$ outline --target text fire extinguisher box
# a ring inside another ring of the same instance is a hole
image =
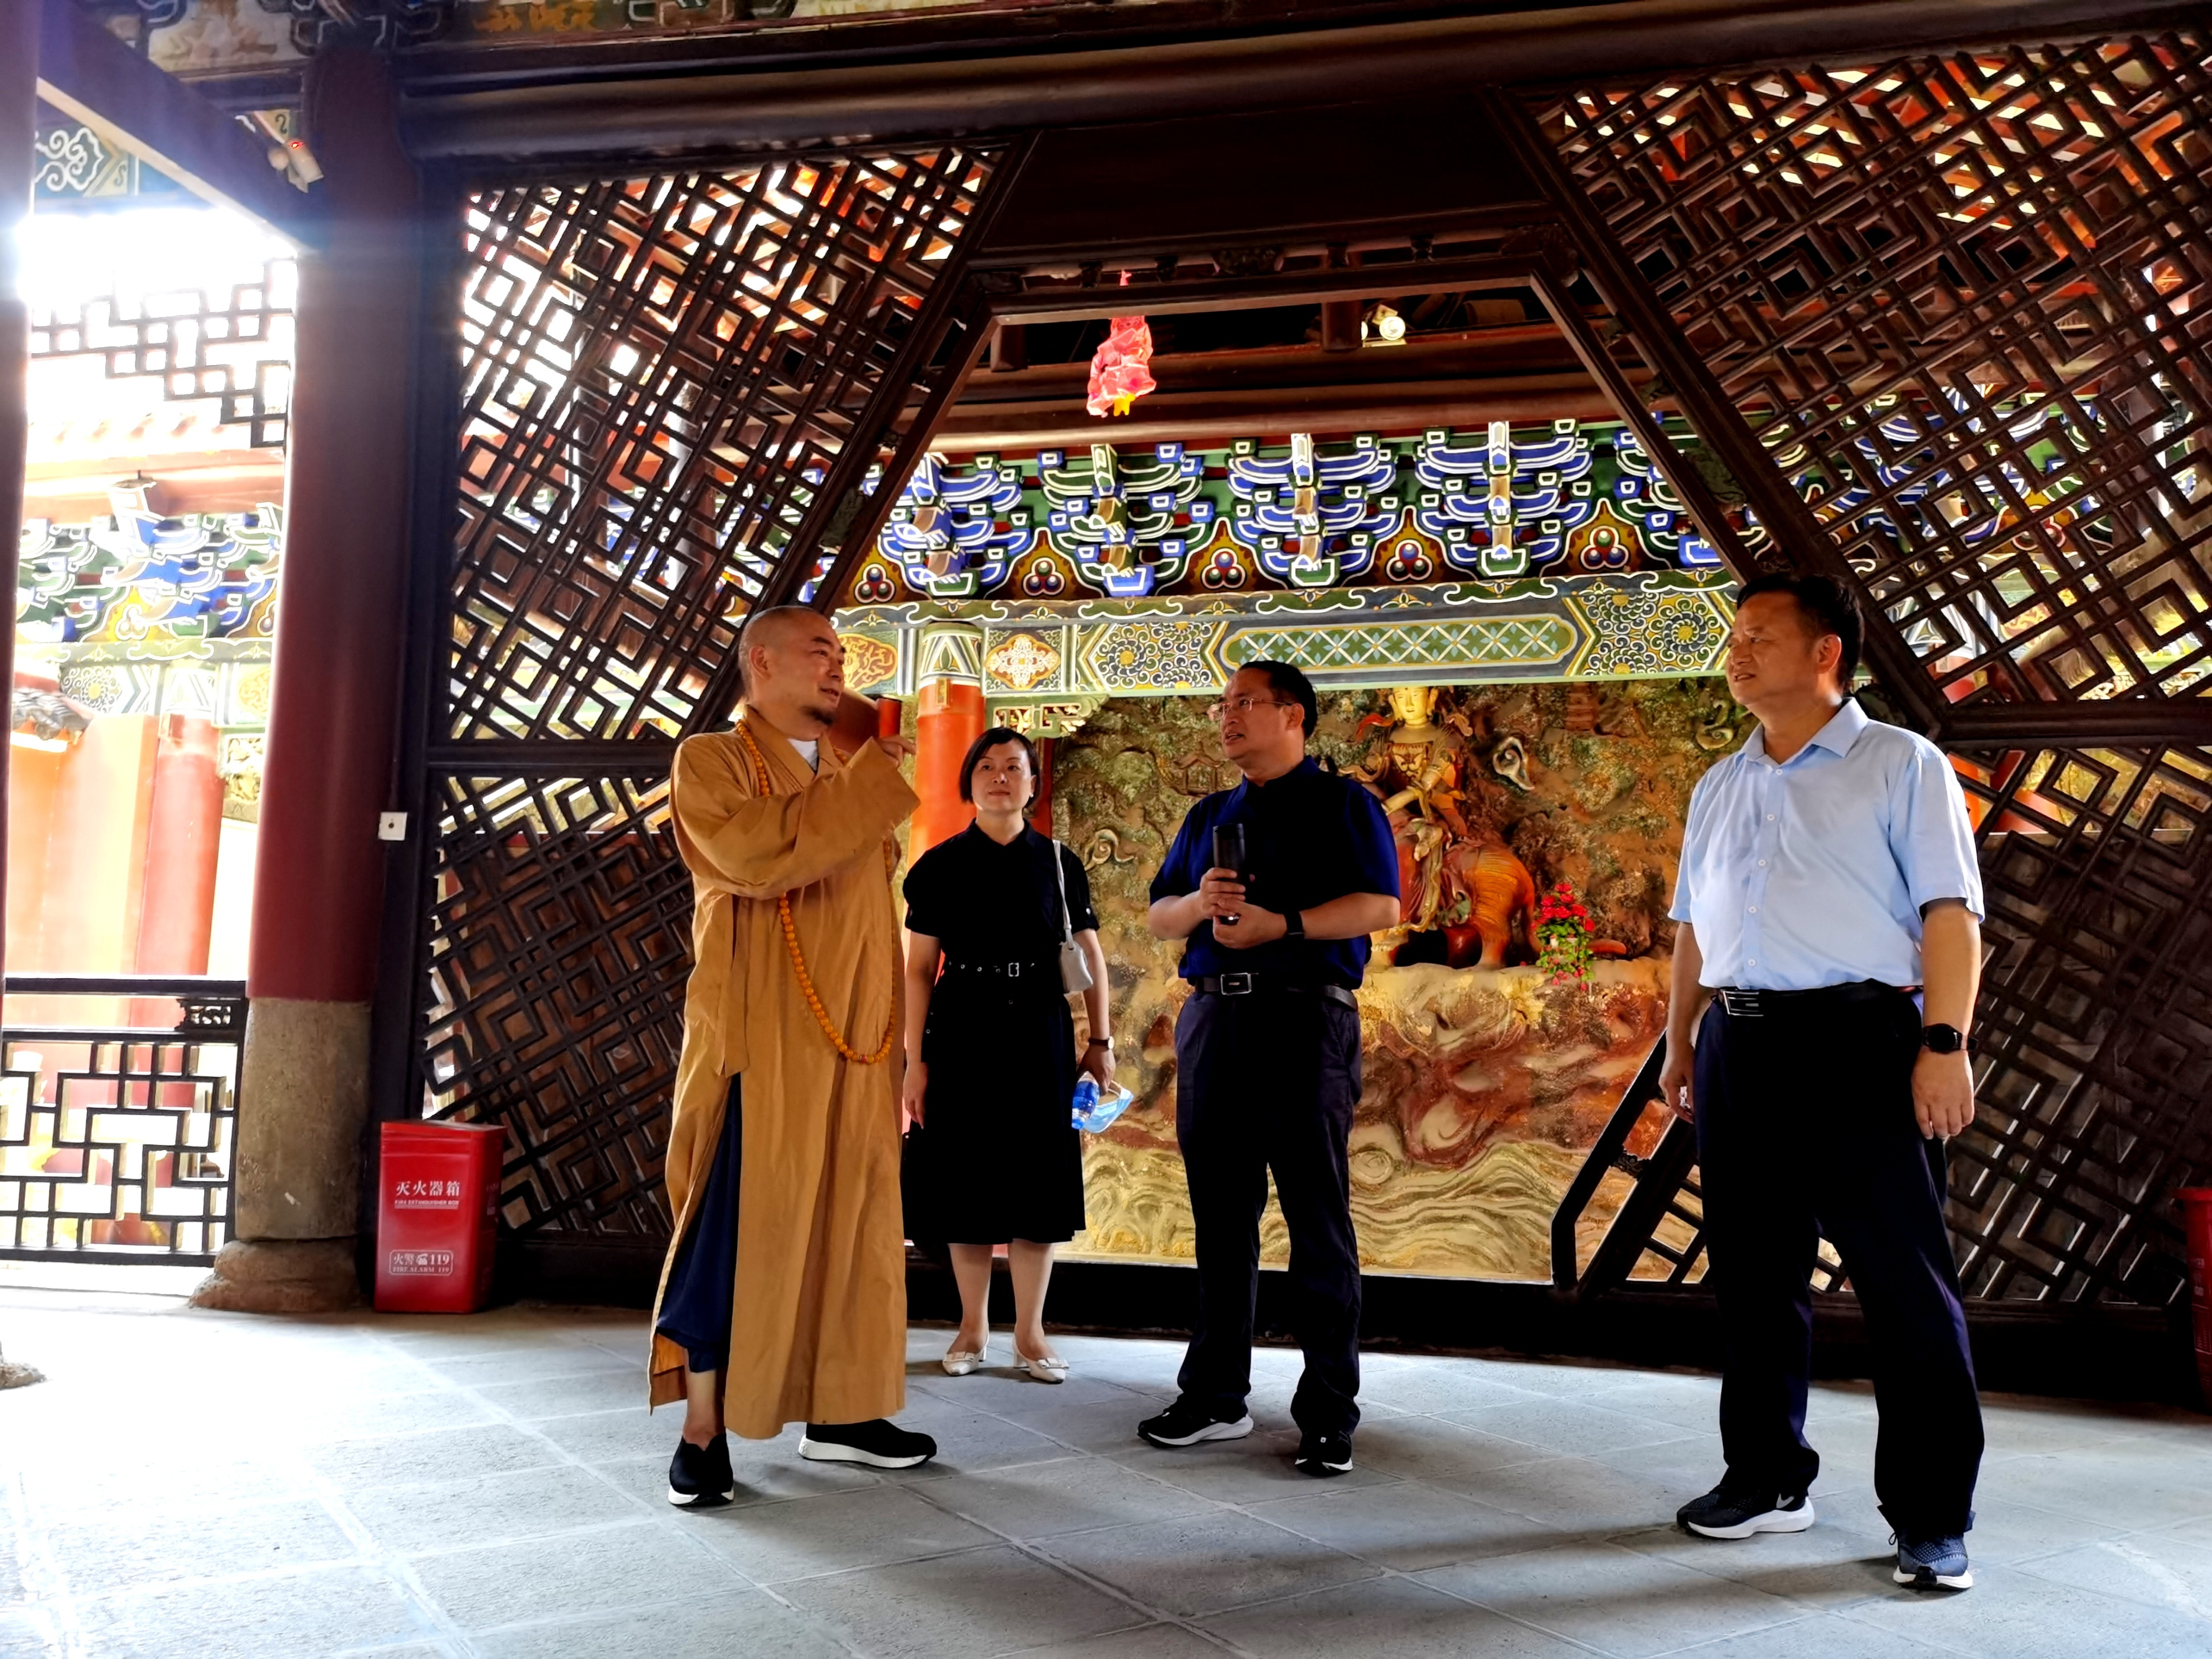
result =
[[[381,1164],[374,1305],[380,1311],[467,1313],[481,1308],[489,1298],[493,1273],[505,1130],[499,1126],[400,1121],[381,1125]]]

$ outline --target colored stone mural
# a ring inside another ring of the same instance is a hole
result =
[[[1663,1027],[1672,927],[1664,920],[1689,793],[1705,767],[1740,740],[1741,719],[1716,681],[1705,679],[1449,688],[1416,695],[1364,691],[1325,694],[1316,755],[1366,780],[1389,802],[1412,879],[1404,923],[1377,939],[1376,962],[1361,994],[1366,1085],[1352,1139],[1353,1200],[1364,1261],[1371,1271],[1517,1279],[1548,1278],[1550,1221],[1562,1193]],[[1192,1255],[1191,1223],[1173,1125],[1173,1023],[1185,992],[1174,972],[1181,946],[1152,940],[1145,926],[1148,883],[1192,800],[1236,781],[1194,696],[1109,700],[1057,748],[1054,799],[1060,831],[1089,867],[1112,972],[1124,1075],[1139,1102],[1114,1128],[1086,1146],[1090,1229],[1069,1247],[1075,1256],[1182,1261]],[[1492,953],[1478,916],[1507,861],[1537,890],[1566,880],[1588,904],[1598,955],[1585,981],[1551,982],[1536,965],[1526,915],[1510,915]],[[1287,1240],[1272,1205],[1262,1233],[1267,1261],[1283,1262]],[[1601,1231],[1616,1199],[1601,1200],[1583,1229]]]
[[[1620,425],[1562,421],[1526,428],[1493,422],[1482,432],[1322,441],[1296,433],[1283,445],[1246,440],[1202,452],[1173,441],[1124,451],[1102,441],[1084,452],[1045,450],[1029,459],[981,454],[962,464],[933,454],[916,467],[855,582],[854,599],[880,604],[908,592],[941,600],[1224,594],[1243,592],[1655,570],[1714,571],[1720,562],[1629,433]]]

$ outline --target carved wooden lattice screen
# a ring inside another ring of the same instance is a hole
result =
[[[1972,1296],[2169,1301],[2184,1285],[2172,1194],[2212,1161],[2212,48],[2190,34],[2053,46],[2015,46],[1859,65],[1680,76],[1528,98],[1522,147],[1551,177],[1595,279],[1699,431],[1733,470],[1779,562],[1851,574],[1869,602],[1870,656],[1892,700],[1953,750],[1978,821],[1990,902],[1979,1122],[1954,1146],[1951,1209]]]
[[[646,1241],[666,1235],[659,1178],[689,958],[690,881],[672,843],[665,793],[672,740],[726,720],[732,700],[736,629],[750,604],[794,593],[868,466],[888,458],[890,423],[930,366],[968,231],[994,170],[994,151],[947,147],[926,152],[782,160],[739,169],[487,190],[465,201],[459,524],[443,604],[445,653],[428,750],[435,844],[424,898],[419,1063],[432,1112],[508,1126],[503,1213],[514,1229]]]

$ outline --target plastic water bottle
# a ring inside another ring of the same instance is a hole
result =
[[[1083,1132],[1096,1133],[1104,1131],[1125,1111],[1133,1098],[1129,1089],[1117,1085],[1112,1095],[1102,1095],[1097,1079],[1086,1071],[1079,1079],[1074,1092],[1072,1117],[1073,1126]]]

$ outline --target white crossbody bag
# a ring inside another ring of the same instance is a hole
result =
[[[1074,994],[1086,991],[1093,984],[1093,977],[1084,952],[1073,939],[1071,917],[1067,903],[1061,845],[1055,840],[1050,842],[1059,890],[1063,934],[1060,948],[1060,969],[1065,994]]]

